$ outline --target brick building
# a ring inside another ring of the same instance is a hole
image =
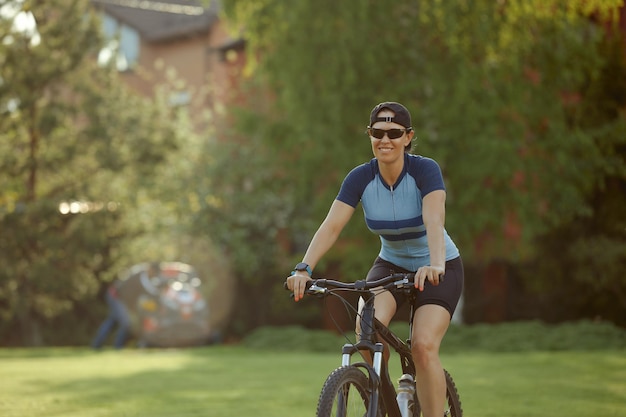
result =
[[[171,106],[187,106],[196,129],[201,130],[212,115],[218,114],[234,100],[238,99],[238,82],[245,60],[243,49],[245,44],[243,39],[230,35],[220,14],[219,1],[213,0],[205,8],[198,0],[90,0],[101,14],[104,32],[109,41],[108,46],[100,52],[99,60],[104,61],[114,59],[123,80],[135,91],[150,98],[158,94],[164,94]]]

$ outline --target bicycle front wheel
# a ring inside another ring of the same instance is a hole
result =
[[[325,383],[322,389],[318,403],[317,412],[317,417],[362,417],[366,415],[369,406],[370,398],[369,396],[370,392],[368,379],[363,372],[356,367],[352,366],[344,366],[337,369],[330,374]]]

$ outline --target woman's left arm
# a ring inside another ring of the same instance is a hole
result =
[[[442,190],[436,190],[427,194],[423,199],[422,217],[426,229],[428,246],[430,255],[430,265],[419,268],[415,277],[415,286],[422,291],[425,280],[429,281],[434,285],[438,285],[440,281],[440,275],[445,274],[445,257],[446,257],[444,236],[446,191]]]

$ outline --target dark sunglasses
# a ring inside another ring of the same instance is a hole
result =
[[[388,139],[397,139],[402,137],[406,132],[410,131],[410,129],[403,129],[395,128],[387,130],[368,127],[367,132],[369,135],[377,139],[381,139],[387,134]]]

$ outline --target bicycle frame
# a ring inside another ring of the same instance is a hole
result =
[[[405,343],[374,317],[374,306],[373,302],[375,295],[370,291],[363,293],[365,302],[361,312],[361,338],[356,344],[344,344],[342,351],[342,366],[350,366],[352,355],[360,351],[369,351],[372,355],[372,365],[364,362],[356,363],[352,365],[365,368],[368,372],[371,385],[370,404],[368,417],[377,417],[378,399],[382,398],[384,406],[389,417],[401,417],[401,413],[397,403],[395,387],[389,375],[387,362],[383,360],[383,353],[384,347],[382,343],[376,341],[377,334],[395,350],[400,357],[402,372],[415,376],[415,368],[411,354],[410,343]],[[414,312],[413,303],[411,303],[410,316],[410,326],[411,332]]]
[[[325,416],[337,406],[337,415],[344,415],[346,402],[343,396],[343,391],[334,391],[338,388],[353,384],[359,392],[359,396],[364,398],[367,394],[367,417],[378,417],[379,408],[389,417],[402,417],[397,401],[395,385],[390,379],[387,362],[383,360],[384,346],[377,338],[383,339],[399,355],[402,373],[417,376],[410,348],[415,312],[415,303],[417,296],[413,286],[413,275],[408,273],[395,273],[375,281],[358,280],[352,283],[323,279],[307,280],[305,294],[323,297],[328,296],[335,290],[346,290],[356,292],[365,299],[360,313],[361,334],[356,344],[344,344],[342,351],[342,366],[331,373],[323,388],[318,405],[318,413],[321,406]],[[409,331],[410,337],[406,342],[397,337],[391,330],[375,318],[374,300],[379,289],[393,291],[405,291],[410,305]],[[462,417],[461,403],[455,383],[449,373],[444,369],[446,381],[446,395],[447,409],[443,411],[445,416]],[[366,361],[351,363],[352,357],[358,351]],[[415,404],[414,413],[419,411],[419,401],[414,396]],[[362,352],[369,352],[372,358],[366,358]],[[355,367],[365,371],[367,375],[362,375]]]

